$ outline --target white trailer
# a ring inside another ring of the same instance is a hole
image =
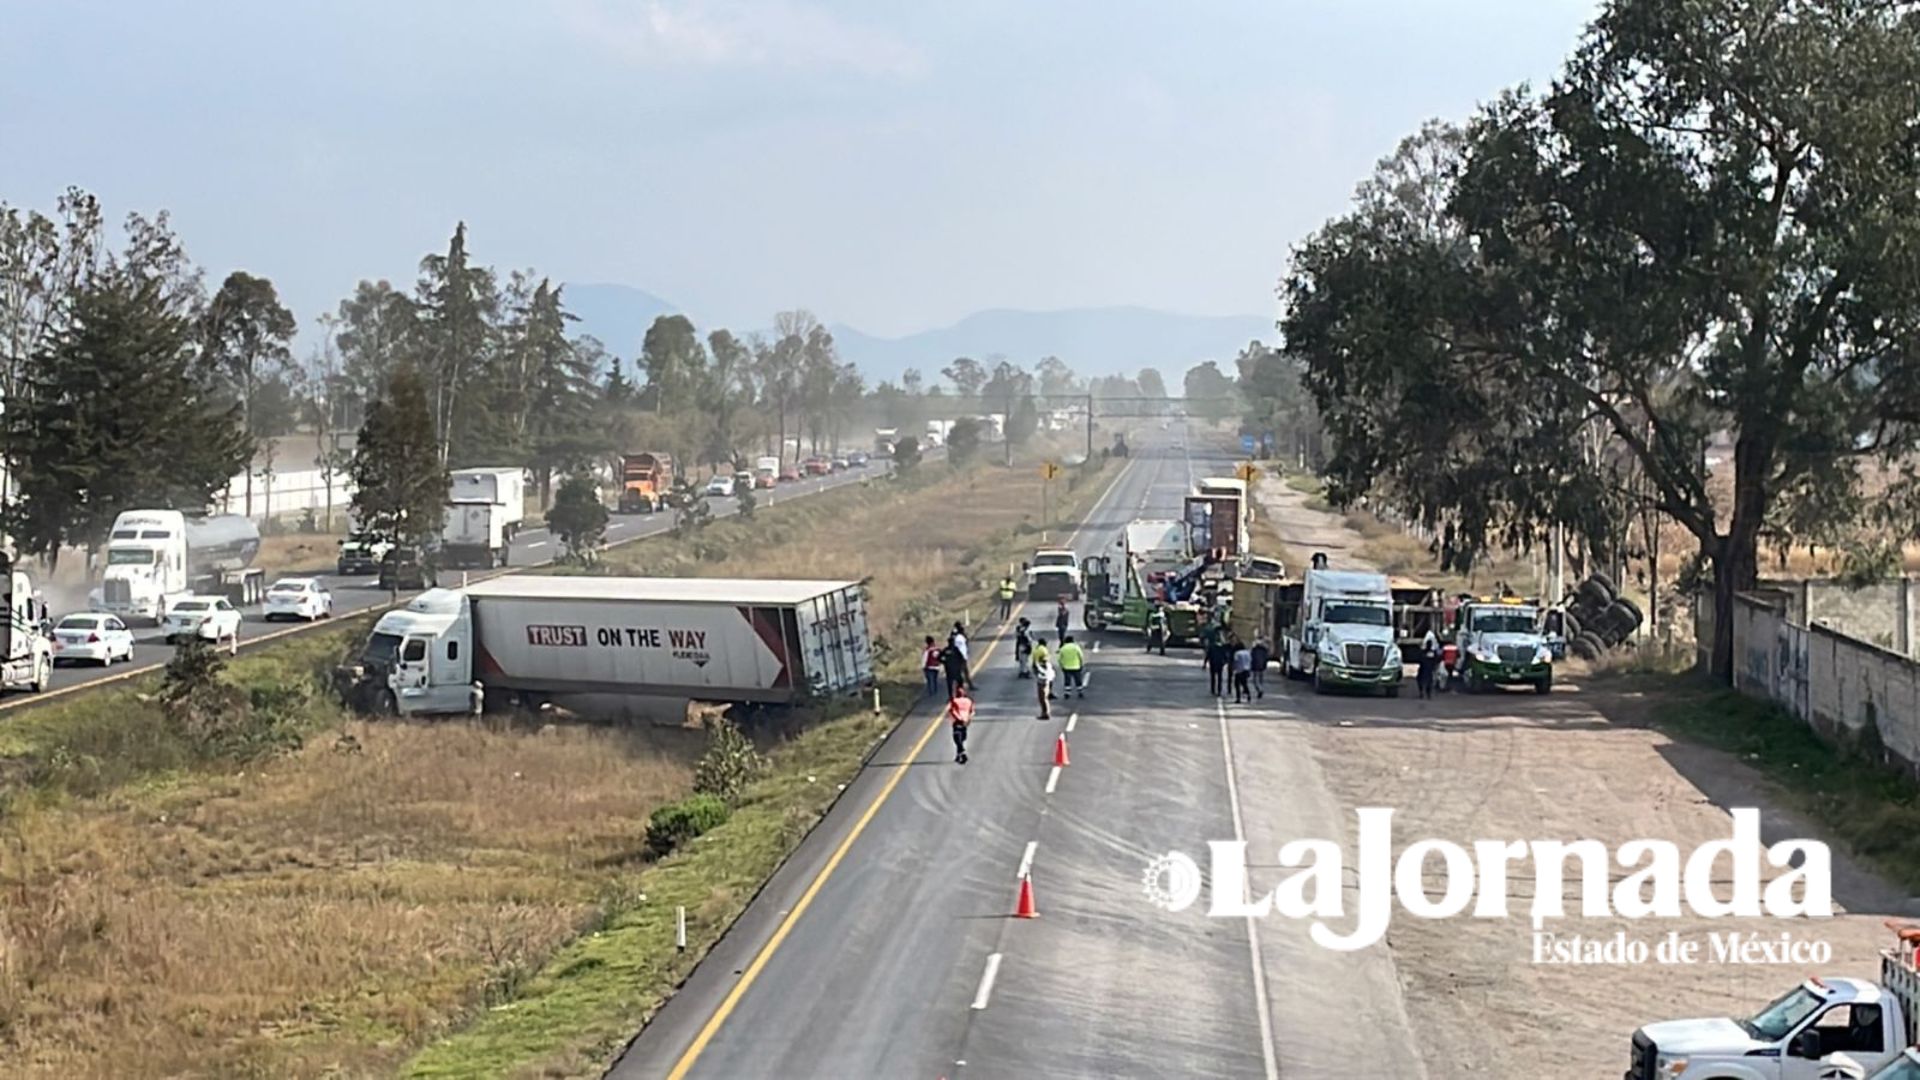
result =
[[[90,597],[92,608],[128,618],[159,622],[175,602],[188,596],[217,594],[243,605],[258,603],[265,593],[265,570],[251,566],[261,546],[258,529],[250,519],[239,515],[189,516],[178,510],[128,510],[117,516],[109,535],[101,584]]]
[[[811,695],[853,690],[871,683],[872,665],[863,588],[855,581],[632,578],[509,575],[459,589],[432,589],[379,619],[344,687],[350,700],[375,712],[441,714],[470,711],[476,681],[488,700],[542,701],[569,694],[680,696],[701,701],[787,704]]]
[[[454,470],[450,475],[449,506],[440,541],[441,564],[450,568],[483,568],[507,566],[511,544],[525,518],[525,478],[522,469],[489,467]]]
[[[0,689],[42,692],[49,686],[53,665],[53,644],[46,630],[50,615],[44,602],[36,599],[32,581],[26,572],[12,568],[10,557],[0,553],[0,580],[7,585],[0,598],[6,609],[0,615]]]

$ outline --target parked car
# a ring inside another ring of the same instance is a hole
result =
[[[312,578],[285,578],[274,583],[267,592],[264,607],[265,620],[272,621],[284,618],[311,621],[332,616],[332,595],[321,580]]]
[[[705,489],[705,494],[710,497],[730,497],[734,495],[736,482],[734,477],[730,475],[716,475],[708,483]]]
[[[166,643],[173,644],[186,637],[197,637],[218,647],[224,645],[236,655],[242,618],[240,611],[225,597],[191,596],[177,602],[167,610],[162,622]]]
[[[844,455],[837,455],[831,459],[830,466],[833,471],[843,471],[850,467],[849,459]]]
[[[778,481],[782,483],[797,482],[802,479],[802,474],[798,465],[786,465],[781,468],[778,475]]]
[[[804,464],[804,471],[807,476],[818,476],[827,475],[831,470],[831,459],[819,456],[807,458]]]
[[[858,468],[867,466],[870,462],[870,455],[864,451],[852,451],[847,457],[850,467]]]
[[[88,662],[107,666],[118,660],[132,661],[135,638],[126,624],[115,615],[100,613],[80,613],[64,616],[54,628],[53,637],[54,662],[56,666],[64,662]]]

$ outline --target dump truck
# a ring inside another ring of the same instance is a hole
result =
[[[789,704],[813,696],[853,690],[871,684],[872,663],[863,586],[850,581],[508,575],[458,589],[432,589],[380,617],[354,662],[336,672],[336,686],[354,707],[386,715],[467,713],[478,682],[485,701],[535,705],[561,696],[589,694],[666,696],[721,703]]]
[[[617,513],[626,514],[659,512],[668,505],[667,497],[672,490],[675,478],[674,463],[671,455],[661,452],[643,452],[622,455],[621,488],[617,503]]]
[[[224,595],[237,604],[257,604],[265,594],[265,570],[251,566],[260,549],[260,534],[253,521],[242,515],[189,515],[180,510],[126,510],[116,517],[109,535],[101,583],[90,595],[91,607],[130,620],[147,620],[157,625],[176,601],[193,595]]]

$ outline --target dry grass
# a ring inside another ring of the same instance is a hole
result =
[[[330,533],[286,533],[263,537],[256,563],[270,573],[331,572],[337,561],[340,543],[344,538],[344,534]]]

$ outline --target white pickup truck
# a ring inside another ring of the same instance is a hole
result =
[[[1750,1017],[1672,1020],[1645,1025],[1632,1035],[1630,1064],[1624,1080],[1920,1080],[1920,1056],[1908,1049],[1917,1042],[1914,1003],[1920,988],[1920,967],[1915,966],[1912,942],[1881,952],[1881,982],[1841,977],[1813,977],[1786,992]]]

